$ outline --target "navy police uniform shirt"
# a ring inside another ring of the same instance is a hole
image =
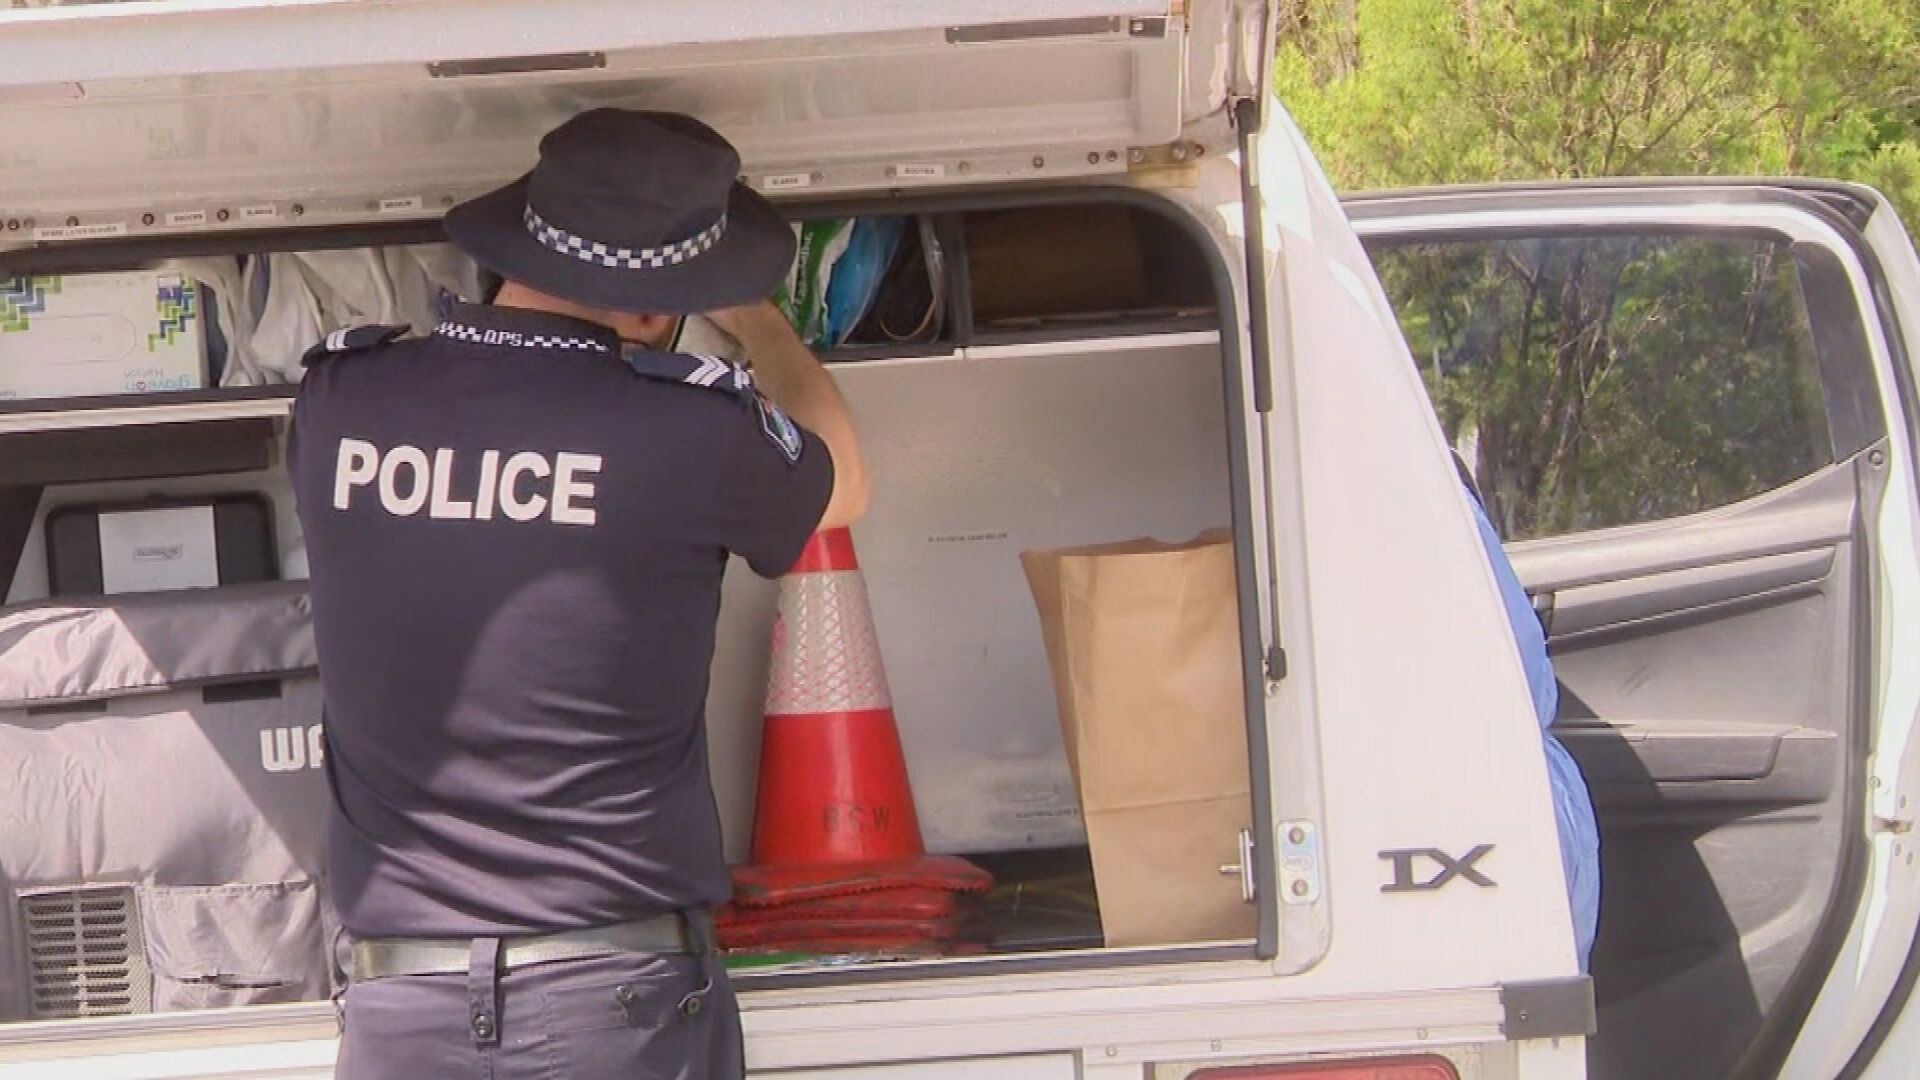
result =
[[[405,341],[383,327],[337,333],[313,352],[294,410],[289,459],[310,565],[315,627],[326,702],[326,764],[335,802],[328,843],[328,882],[344,928],[356,937],[509,934],[603,925],[723,902],[731,891],[708,773],[703,715],[725,562],[732,552],[769,578],[787,571],[820,519],[833,486],[827,448],[757,396],[744,373],[722,361],[639,350],[599,325],[511,308],[457,305],[432,337]]]

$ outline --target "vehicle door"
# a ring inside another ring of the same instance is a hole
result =
[[[1906,345],[1886,266],[1911,270],[1912,251],[1878,195],[1841,186],[1686,183],[1524,188],[1383,195],[1348,202],[1453,446],[1466,463],[1546,627],[1562,694],[1556,733],[1581,764],[1594,794],[1603,838],[1602,913],[1593,963],[1600,1031],[1589,1045],[1594,1078],[1773,1075],[1814,1009],[1863,908],[1900,855],[1883,849],[1905,802],[1878,816],[1881,789],[1898,785],[1897,753],[1913,716],[1913,696],[1890,661],[1909,634],[1913,514]]]

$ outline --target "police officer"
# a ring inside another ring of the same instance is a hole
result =
[[[338,333],[313,350],[295,410],[289,457],[310,560],[315,624],[327,705],[327,769],[333,797],[327,874],[344,933],[341,1078],[737,1078],[743,1072],[737,1010],[714,952],[707,910],[729,896],[702,721],[724,564],[735,553],[764,577],[784,573],[816,528],[850,523],[866,502],[865,469],[845,406],[829,378],[766,299],[790,266],[795,242],[777,211],[738,182],[739,156],[716,132],[685,116],[600,110],[578,116],[544,137],[537,166],[518,182],[453,209],[445,224],[452,241],[506,281],[491,305],[454,305],[430,338],[402,340],[400,329],[373,327]],[[742,344],[753,369],[663,351],[683,314],[705,312]]]

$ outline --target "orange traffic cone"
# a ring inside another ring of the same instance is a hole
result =
[[[963,859],[925,854],[866,592],[849,532],[841,527],[815,534],[782,584],[774,636],[751,862],[735,869],[735,923],[750,921],[760,927],[779,920],[743,910],[792,905],[791,920],[926,920],[944,905],[927,894],[983,891],[992,878]]]

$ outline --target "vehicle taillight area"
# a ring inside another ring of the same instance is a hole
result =
[[[1263,1066],[1242,1066],[1196,1070],[1188,1080],[1459,1080],[1459,1074],[1451,1062],[1441,1056],[1420,1056]]]

